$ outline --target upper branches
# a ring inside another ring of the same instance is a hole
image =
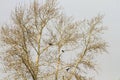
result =
[[[40,4],[36,1],[27,8],[23,7],[20,6],[16,8],[12,14],[12,21],[11,25],[6,25],[1,28],[1,39],[6,48],[4,60],[5,60],[6,66],[8,66],[8,69],[12,69],[18,79],[22,78],[24,80],[30,80],[28,79],[38,80],[39,78],[48,79],[54,79],[58,80],[58,79],[62,80],[69,79],[69,80],[74,78],[77,80],[82,79],[84,80],[88,77],[83,74],[86,73],[90,70],[95,70],[95,64],[94,60],[96,53],[106,52],[106,46],[107,48],[106,42],[102,39],[101,34],[103,33],[104,27],[102,23],[102,20],[103,16],[98,15],[90,20],[76,21],[71,17],[66,16],[65,14],[61,13],[60,9],[57,5],[57,0],[46,0],[44,4]],[[70,63],[66,63],[65,59],[63,58],[66,58],[66,54],[68,55],[72,54],[77,56],[75,57]]]

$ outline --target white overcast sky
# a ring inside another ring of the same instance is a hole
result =
[[[100,68],[99,72],[97,76],[97,80],[116,80],[120,79],[120,0],[59,0],[60,4],[64,9],[63,9],[66,14],[72,16],[73,16],[78,19],[90,18],[95,16],[100,13],[100,14],[104,14],[105,16],[103,20],[103,24],[107,26],[108,26],[108,30],[106,31],[104,35],[105,35],[105,40],[109,43],[109,47],[108,50],[109,54],[105,54],[99,57],[98,60],[98,61]],[[11,12],[15,7],[17,5],[20,3],[28,4],[31,3],[29,2],[34,0],[32,0],[0,0],[0,25],[5,23],[5,22],[9,21],[9,17]]]

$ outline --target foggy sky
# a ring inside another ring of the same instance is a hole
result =
[[[104,54],[98,58],[98,62],[100,67],[99,68],[99,74],[98,72],[96,80],[116,80],[120,79],[120,0],[59,0],[60,4],[64,9],[63,8],[64,13],[65,13],[70,16],[74,16],[76,18],[81,20],[85,18],[91,18],[97,15],[98,14],[104,14],[105,16],[103,20],[103,24],[107,26],[108,28],[107,32],[106,30],[104,36],[105,40],[109,43],[108,54]],[[29,3],[34,0],[0,0],[0,23],[1,25],[9,21],[10,14],[13,9],[14,11],[15,6],[22,3],[25,4],[29,4]]]

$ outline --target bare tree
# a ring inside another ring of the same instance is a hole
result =
[[[95,65],[96,66],[94,59],[98,53],[102,53],[106,51],[106,46],[107,48],[106,42],[102,39],[101,34],[105,28],[102,24],[102,20],[103,16],[99,15],[89,20],[76,21],[71,17],[69,17],[62,13],[60,7],[57,6],[57,0],[46,0],[43,4],[36,1],[28,7],[27,8],[23,7],[20,6],[16,8],[12,14],[12,20],[11,25],[6,25],[1,28],[1,38],[2,42],[4,45],[4,52],[1,57],[4,57],[4,61],[6,68],[8,71],[9,76],[7,76],[8,79],[17,80],[75,80],[90,80],[93,79],[89,76],[86,75],[90,73],[88,72],[92,72],[96,71]],[[66,55],[74,55],[76,56],[72,59],[67,57]],[[69,62],[66,61],[65,58],[67,58],[71,61]]]

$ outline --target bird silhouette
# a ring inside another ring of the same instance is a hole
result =
[[[67,68],[66,71],[68,72],[70,68]]]
[[[64,50],[61,51],[64,52]]]
[[[49,43],[49,45],[54,45],[51,43]]]

